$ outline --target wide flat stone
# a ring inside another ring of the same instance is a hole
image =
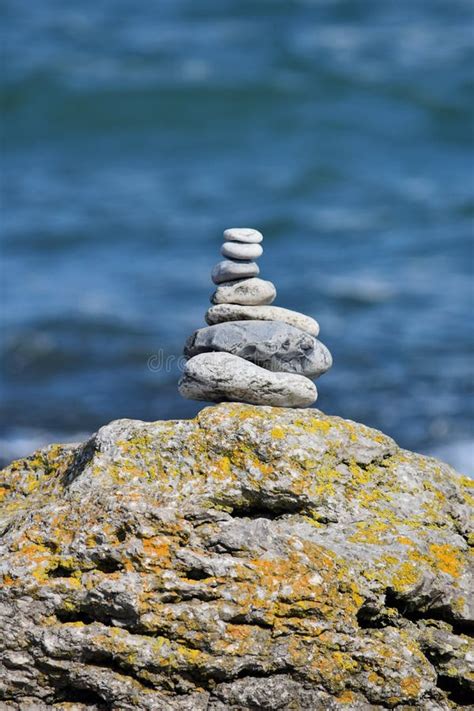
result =
[[[251,320],[278,321],[286,323],[302,330],[314,336],[319,334],[319,325],[317,321],[310,317],[295,311],[276,306],[265,305],[261,306],[247,306],[236,304],[220,304],[210,307],[205,316],[206,320],[209,325],[230,321]]]
[[[257,278],[249,278],[247,279],[241,279],[219,285],[211,298],[211,303],[216,304],[258,305],[266,305],[270,304],[275,300],[277,292],[274,283]]]
[[[257,405],[267,405],[279,407],[309,407],[317,400],[317,390],[313,382],[301,375],[271,372],[235,355],[219,352],[198,354],[186,363],[184,374],[179,383],[179,391],[182,396],[188,399],[213,402],[235,401]]]
[[[257,230],[250,228],[230,228],[225,230],[223,234],[226,241],[233,241],[245,243],[260,243],[263,239],[263,235]]]
[[[249,244],[228,241],[223,244],[221,248],[221,254],[225,257],[232,259],[243,260],[251,260],[259,258],[263,254],[263,249],[260,244],[256,244],[248,243]]]
[[[328,349],[319,341],[307,333],[285,323],[277,321],[251,321],[247,320],[221,323],[197,330],[186,342],[184,353],[188,358],[204,353],[213,351],[226,352],[240,357],[271,371],[297,374],[315,378],[327,371],[332,366],[332,358]]]
[[[224,282],[233,281],[238,279],[255,277],[259,274],[260,270],[258,266],[255,262],[247,261],[225,260],[218,263],[214,268],[211,275],[212,279],[215,284],[219,284]]]

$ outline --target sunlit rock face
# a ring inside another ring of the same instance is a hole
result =
[[[309,410],[284,409],[228,403],[204,409],[195,420],[147,423],[123,419],[109,424],[83,445],[55,445],[11,465],[1,477],[0,693],[0,709],[144,709],[166,711],[245,709],[329,710],[382,708],[444,710],[467,704],[472,690],[470,636],[472,579],[468,568],[468,482],[440,462],[399,449],[392,439],[365,426]]]

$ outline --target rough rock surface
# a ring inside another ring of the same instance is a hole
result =
[[[165,711],[209,711],[271,709],[334,711],[389,708],[434,711],[468,707],[472,694],[472,664],[467,485],[473,485],[439,462],[399,449],[391,439],[369,428],[312,410],[259,408],[231,403],[204,409],[195,420],[147,423],[125,420],[113,422],[82,446],[55,445],[11,465],[2,475],[0,624],[0,708],[31,711],[46,709],[139,709]]]
[[[251,278],[255,277],[260,273],[260,269],[257,263],[250,261],[242,261],[228,259],[220,262],[213,268],[211,276],[214,283],[218,284],[226,282],[233,281],[245,278]]]
[[[242,243],[259,243],[263,241],[263,235],[259,231],[252,228],[229,228],[224,231],[224,238],[228,241],[236,241]]]
[[[219,304],[210,307],[207,312],[205,317],[208,324],[213,325],[219,323],[231,321],[250,320],[281,321],[307,332],[314,336],[318,336],[320,328],[318,322],[314,319],[299,312],[276,306],[246,306],[234,304]]]
[[[276,297],[276,289],[273,283],[259,278],[241,279],[221,284],[216,290],[211,298],[211,303],[216,304],[226,303],[227,304],[250,305],[267,305],[272,303]]]
[[[225,257],[230,259],[247,260],[251,260],[259,258],[263,253],[263,247],[259,244],[247,244],[239,242],[232,242],[224,242],[221,248],[221,254]]]
[[[225,402],[238,400],[239,402],[260,405],[269,405],[277,407],[308,407],[316,402],[318,394],[315,384],[305,376],[289,373],[273,372],[240,358],[239,356],[222,352],[210,352],[196,355],[186,363],[183,375],[179,383],[179,392],[185,398],[208,402]]]
[[[224,322],[199,329],[187,340],[184,351],[185,356],[190,357],[203,353],[215,351],[229,353],[240,357],[270,371],[304,375],[308,377],[318,377],[332,366],[332,357],[326,346],[312,336],[300,329],[280,321],[250,320]]]

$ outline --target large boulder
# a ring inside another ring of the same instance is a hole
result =
[[[467,706],[473,690],[470,593],[467,487],[472,484],[438,461],[399,449],[392,439],[365,426],[310,410],[277,409],[228,403],[204,409],[195,420],[147,423],[122,419],[104,427],[84,445],[54,445],[12,465],[2,474],[1,491],[0,692],[0,708],[21,710],[64,709],[139,709],[163,711],[221,711],[225,709],[358,710],[383,708],[441,710]]]

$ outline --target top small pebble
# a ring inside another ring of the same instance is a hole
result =
[[[258,231],[254,229],[248,228],[230,228],[225,230],[223,234],[226,241],[246,243],[260,243],[263,239],[263,235]]]

